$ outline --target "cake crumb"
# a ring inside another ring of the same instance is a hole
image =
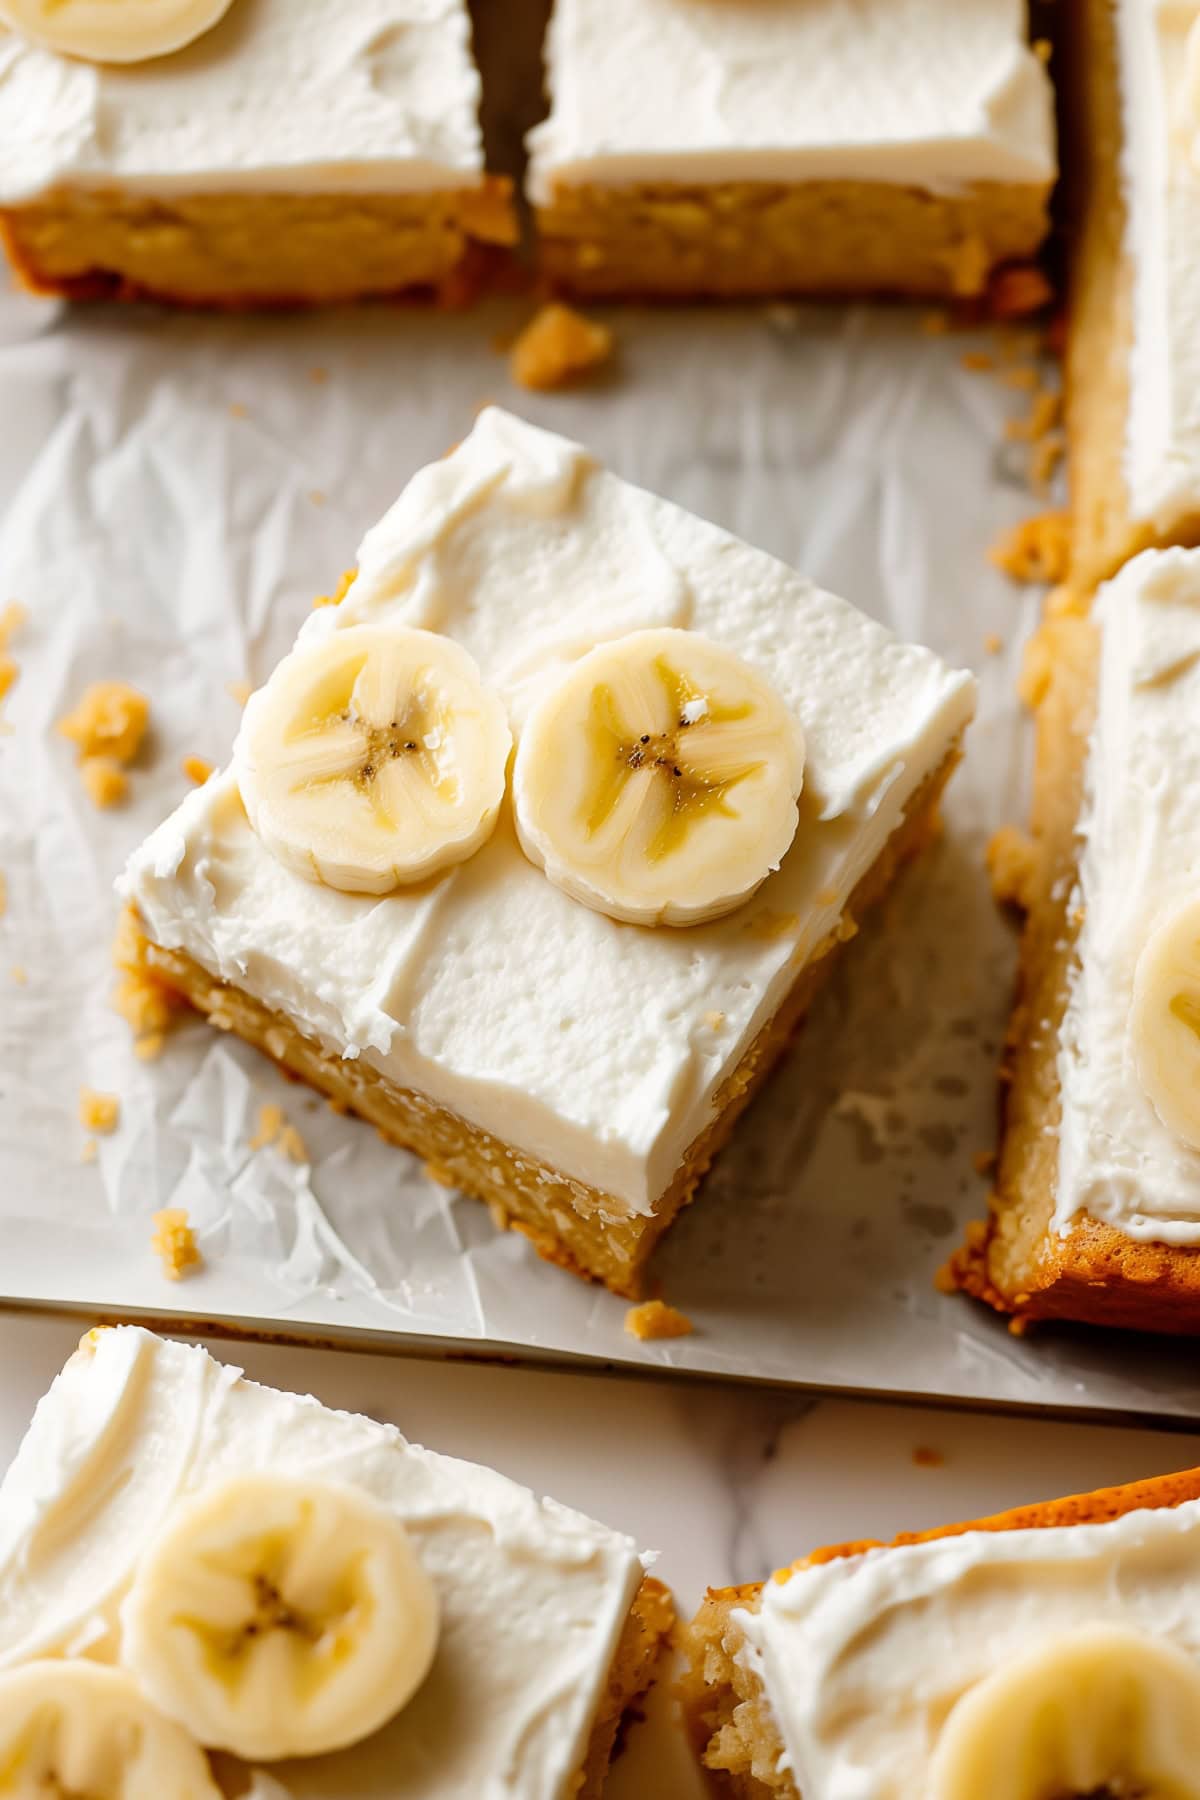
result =
[[[997,1164],[997,1153],[994,1149],[982,1149],[975,1152],[972,1157],[972,1165],[976,1173],[982,1177],[989,1176]]]
[[[0,701],[4,700],[14,685],[19,675],[19,666],[15,659],[6,654],[0,654]]]
[[[627,1309],[624,1322],[625,1330],[640,1341],[676,1338],[692,1334],[694,1328],[690,1319],[677,1309],[658,1299],[653,1299]]]
[[[995,656],[1000,654],[1005,646],[1002,637],[992,631],[984,636],[983,647],[986,654],[990,656]]]
[[[726,1016],[724,1012],[719,1010],[712,1010],[704,1013],[703,1022],[708,1029],[715,1032],[720,1030],[724,1024]]]
[[[80,1163],[89,1164],[95,1161],[98,1155],[98,1145],[95,1138],[87,1138],[82,1146],[80,1154]]]
[[[948,312],[943,309],[927,311],[922,317],[921,328],[924,335],[931,336],[939,336],[944,335],[949,331],[950,321]]]
[[[129,1025],[136,1039],[162,1038],[170,1022],[175,1002],[166,989],[150,975],[137,971],[130,971],[123,974],[113,996],[113,1008]]]
[[[0,612],[0,649],[6,648],[10,639],[26,622],[28,615],[26,610],[18,601],[9,601]]]
[[[1015,581],[1022,583],[1060,583],[1066,575],[1070,553],[1070,520],[1067,512],[1051,511],[1028,518],[1001,534],[988,549],[988,559]]]
[[[129,781],[124,771],[110,756],[85,756],[79,768],[84,787],[94,806],[102,810],[109,809],[122,803],[128,795]]]
[[[322,489],[315,489],[309,490],[308,497],[312,504],[319,507],[325,505],[327,499],[327,495]]]
[[[335,588],[331,593],[319,595],[314,599],[313,604],[314,609],[330,606],[335,606],[341,603],[355,579],[357,574],[357,568],[351,568],[343,571]]]
[[[1001,371],[999,378],[1004,385],[1018,390],[1033,391],[1039,387],[1038,371],[1034,365],[1013,365]]]
[[[253,691],[252,682],[241,680],[227,683],[226,690],[239,706],[245,706]]]
[[[209,778],[214,770],[214,765],[205,759],[195,755],[188,755],[183,758],[181,766],[183,774],[196,786],[202,786]]]
[[[992,279],[989,292],[990,308],[993,317],[1001,320],[1021,317],[1040,310],[1047,306],[1054,298],[1054,289],[1045,274],[1033,265],[1021,264],[1000,269]]]
[[[944,1466],[946,1459],[944,1454],[934,1447],[927,1445],[918,1445],[913,1448],[911,1459],[914,1466],[925,1468],[940,1468]]]
[[[23,987],[27,985],[28,975],[24,966],[19,964],[12,964],[9,972],[11,981],[15,985]]]
[[[485,1202],[494,1227],[498,1231],[508,1230],[511,1222],[509,1212],[499,1200],[493,1198]]]
[[[985,851],[985,860],[994,897],[999,904],[1028,911],[1031,904],[1033,884],[1036,873],[1036,850],[1032,839],[1020,828],[1011,824],[1000,827],[990,838]]]
[[[1031,47],[1035,56],[1043,65],[1047,65],[1051,62],[1053,48],[1051,40],[1041,37],[1033,40]]]
[[[311,1157],[304,1139],[296,1127],[289,1123],[285,1123],[280,1130],[278,1138],[278,1148],[289,1160],[298,1165],[307,1165],[311,1163]]]
[[[106,1135],[114,1131],[119,1123],[120,1111],[120,1101],[118,1095],[101,1092],[83,1085],[79,1095],[79,1118],[84,1127],[90,1131]]]
[[[149,699],[138,690],[120,681],[104,681],[89,685],[74,708],[56,722],[59,733],[75,743],[80,761],[103,757],[118,765],[127,765],[134,760],[143,742],[149,719]]]
[[[1020,1315],[1009,1318],[1007,1327],[1009,1334],[1015,1337],[1022,1337],[1027,1334],[1030,1324],[1029,1319]]]
[[[284,1113],[279,1105],[272,1103],[263,1103],[259,1109],[256,1131],[250,1140],[250,1150],[257,1150],[273,1144],[278,1138],[284,1126]]]
[[[244,419],[249,416],[248,409],[243,403],[237,402],[231,402],[228,407],[228,411],[230,416],[236,419]]]
[[[165,1037],[162,1032],[150,1034],[135,1040],[133,1047],[135,1056],[142,1061],[148,1061],[155,1060],[163,1051],[165,1044]]]
[[[557,301],[542,307],[516,339],[510,355],[510,371],[513,381],[525,389],[548,390],[566,387],[610,360],[614,349],[614,337],[610,328],[590,320],[573,309]]]
[[[960,367],[969,372],[986,372],[992,370],[995,365],[994,356],[990,352],[976,349],[963,352],[960,358]]]
[[[188,1269],[202,1265],[203,1260],[185,1208],[169,1208],[153,1213],[152,1221],[156,1228],[151,1240],[151,1247],[160,1257],[166,1277],[171,1280],[180,1280]]]

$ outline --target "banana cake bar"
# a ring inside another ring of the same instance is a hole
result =
[[[478,112],[480,81],[472,59],[466,0],[256,0],[0,0],[0,228],[16,273],[33,289],[73,297],[140,296],[200,306],[314,305],[423,289],[451,299],[470,287],[488,254],[482,246],[513,241],[515,224],[506,182],[485,175]]]
[[[211,1800],[248,1792],[267,1800],[475,1800],[500,1791],[516,1800],[599,1800],[622,1715],[649,1683],[673,1616],[669,1597],[630,1540],[487,1469],[409,1444],[394,1427],[255,1384],[200,1350],[124,1327],[89,1333],[45,1397],[0,1489],[0,1765],[6,1790],[18,1794],[123,1794],[142,1800]]]
[[[1200,418],[1193,400],[1200,380],[1200,349],[1195,328],[1200,294],[1200,5],[1196,0],[1075,0],[1062,10],[1071,110],[1079,126],[1072,154],[1074,228],[1067,354],[1067,417],[1073,530],[1073,581],[1091,587],[1144,547],[1200,543]]]
[[[580,446],[490,408],[454,453],[419,472],[367,538],[338,602],[311,612],[292,651],[248,704],[231,764],[190,796],[132,857],[121,888],[133,911],[134,963],[423,1158],[440,1179],[490,1203],[495,1218],[525,1231],[542,1254],[633,1296],[650,1249],[688,1199],[806,1008],[831,952],[933,829],[936,804],[974,705],[975,683],[767,555],[606,471]]]
[[[544,54],[550,114],[530,135],[529,195],[536,219],[542,268],[559,288],[581,295],[729,296],[783,294],[982,295],[999,265],[1031,259],[1047,231],[1047,202],[1056,171],[1053,99],[1046,69],[1029,42],[1023,0],[555,0]]]
[[[1099,591],[1090,610],[1069,606],[1047,620],[1028,666],[1038,721],[1033,846],[1017,1003],[1011,1028],[1001,1154],[989,1221],[976,1226],[949,1271],[957,1284],[1019,1318],[1055,1317],[1178,1332],[1200,1332],[1200,810],[1200,758],[1194,726],[1200,701],[1200,550],[1144,551]]]
[[[1015,1800],[1017,1796],[1191,1795],[1200,1763],[1200,1469],[1042,1504],[881,1544],[855,1543],[823,1549],[761,1584],[710,1591],[688,1633],[691,1664],[684,1698],[694,1732],[721,1791],[746,1800]]]

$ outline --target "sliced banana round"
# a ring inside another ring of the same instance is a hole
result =
[[[140,1560],[122,1611],[122,1661],[163,1711],[180,1722],[200,1743],[258,1761],[317,1755],[353,1744],[383,1726],[416,1693],[432,1663],[440,1627],[437,1595],[402,1523],[362,1491],[342,1484],[256,1474],[230,1478],[179,1504]]]
[[[1122,1626],[1096,1622],[1051,1639],[1000,1668],[966,1692],[953,1707],[940,1734],[931,1764],[928,1800],[1064,1800],[1064,1796],[1126,1795],[1144,1800],[1200,1800],[1200,1667],[1174,1644]]]
[[[1129,1027],[1131,1047],[1139,1079],[1161,1121],[1190,1147],[1200,1150],[1200,899],[1191,899],[1178,908],[1151,934],[1136,963]]]
[[[155,1711],[128,1673],[79,1659],[32,1662],[0,1676],[0,1795],[5,1800],[48,1800],[52,1796],[91,1797],[100,1800],[222,1800],[202,1750],[178,1724]]]
[[[717,917],[739,906],[779,864],[795,836],[804,766],[804,738],[796,719],[766,680],[727,650],[695,632],[667,627],[636,632],[594,649],[576,662],[533,708],[520,738],[514,766],[513,795],[518,834],[525,853],[558,886],[586,905],[619,920],[642,924],[688,925]]]
[[[92,61],[130,64],[179,50],[211,29],[227,11],[233,0],[0,0],[0,18],[21,36],[56,53]]]
[[[482,681],[472,657],[452,639],[412,628],[358,625],[299,644],[248,702],[234,750],[234,769],[248,817],[263,842],[285,865],[308,878],[348,892],[381,894],[422,880],[471,856],[490,836],[503,798],[511,740],[504,704]]]

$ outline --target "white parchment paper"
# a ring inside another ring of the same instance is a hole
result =
[[[29,608],[0,754],[0,862],[10,900],[0,927],[0,1298],[230,1322],[311,1337],[368,1331],[397,1344],[582,1357],[786,1382],[1005,1402],[1187,1414],[1200,1400],[1194,1353],[1172,1344],[1049,1330],[1018,1341],[985,1312],[935,1293],[932,1275],[986,1199],[972,1156],[993,1141],[994,1076],[1014,965],[1014,934],[994,910],[981,857],[990,830],[1022,813],[1027,732],[1012,695],[1018,652],[1038,603],[985,564],[996,531],[1031,511],[1022,446],[1004,441],[1003,424],[1028,398],[959,364],[963,350],[992,339],[928,335],[917,312],[820,308],[618,312],[619,365],[591,391],[542,399],[514,393],[492,340],[523,312],[507,302],[464,316],[381,310],[304,319],[220,320],[129,310],[75,310],[13,297],[0,307],[0,594]],[[113,881],[128,851],[185,792],[184,755],[224,760],[239,717],[229,685],[264,680],[316,593],[328,587],[413,470],[460,437],[487,398],[586,441],[619,472],[761,544],[982,677],[984,702],[947,810],[947,835],[849,950],[798,1044],[658,1259],[664,1293],[696,1322],[692,1338],[640,1346],[623,1332],[624,1303],[540,1263],[520,1236],[496,1233],[485,1209],[430,1184],[412,1160],[278,1076],[263,1058],[196,1021],[182,1025],[155,1063],[135,1060],[127,1027],[109,1008]],[[55,723],[88,681],[109,675],[141,685],[153,698],[153,734],[123,809],[95,812]],[[204,1272],[171,1285],[150,1250],[151,1213],[183,1205],[201,1236]],[[262,1103],[279,1101],[312,1150],[310,1168],[251,1143]],[[121,1127],[82,1163],[81,1084],[120,1094]]]

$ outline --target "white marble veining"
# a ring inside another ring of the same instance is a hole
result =
[[[208,1348],[263,1383],[315,1393],[323,1402],[393,1421],[417,1442],[482,1462],[634,1535],[643,1545],[661,1550],[657,1572],[673,1586],[684,1617],[695,1608],[705,1585],[754,1579],[816,1544],[927,1526],[1056,1495],[1155,1474],[1200,1462],[1200,1435],[854,1402],[812,1401],[755,1389],[614,1378],[212,1341]],[[12,1456],[37,1401],[81,1336],[82,1323],[0,1312],[0,1467]],[[679,1800],[703,1800],[705,1789],[674,1725],[669,1693],[657,1693],[614,1769],[607,1800],[643,1800],[651,1792]]]

